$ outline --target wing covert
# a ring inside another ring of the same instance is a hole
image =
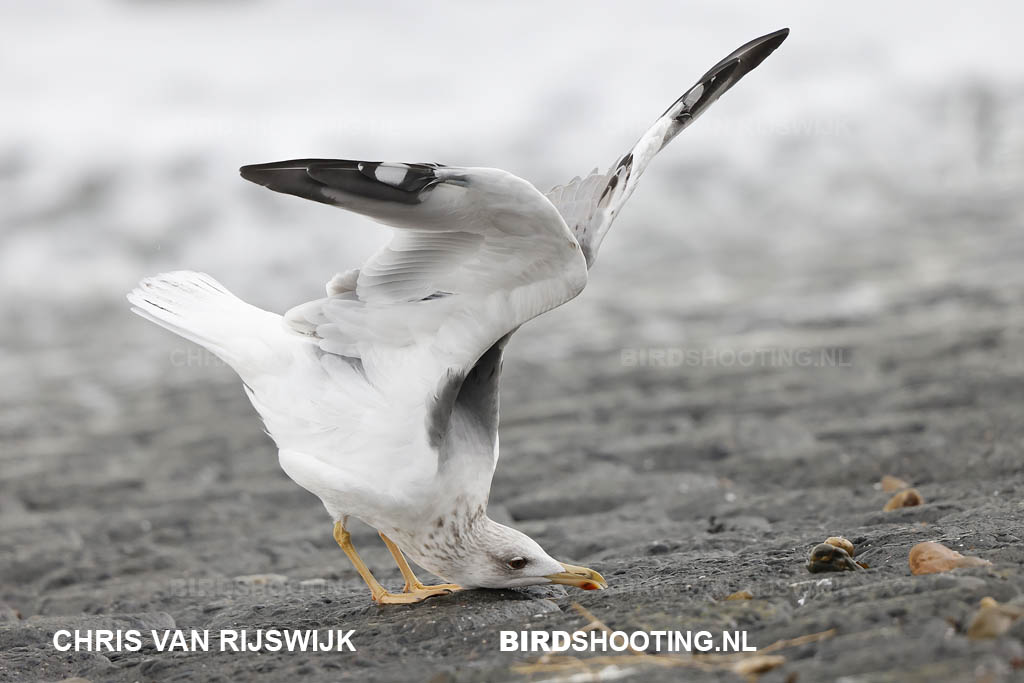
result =
[[[295,331],[316,338],[323,351],[362,359],[367,367],[380,355],[417,348],[432,356],[439,369],[434,374],[453,369],[465,373],[497,341],[529,319],[574,297],[587,281],[580,250],[557,210],[531,183],[499,169],[450,167],[439,164],[378,162],[322,159],[299,159],[242,167],[242,177],[272,189],[356,212],[394,228],[391,241],[357,269],[337,276],[328,283],[328,297],[295,307],[285,317]]]

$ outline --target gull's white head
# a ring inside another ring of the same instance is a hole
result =
[[[533,539],[521,532],[482,516],[471,528],[461,530],[456,537],[444,539],[454,544],[448,546],[443,542],[432,544],[422,550],[425,556],[417,559],[419,563],[448,580],[467,588],[507,588],[554,583],[574,586],[587,590],[604,589],[607,585],[605,579],[595,570],[562,563],[549,556]]]

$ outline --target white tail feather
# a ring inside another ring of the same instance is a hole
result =
[[[289,350],[294,341],[286,330],[281,316],[262,310],[239,299],[207,274],[189,271],[176,271],[145,278],[127,297],[135,313],[209,350],[227,363],[247,382],[256,374],[271,370],[290,355]]]

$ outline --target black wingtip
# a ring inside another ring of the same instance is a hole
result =
[[[696,118],[715,101],[748,73],[758,66],[785,41],[789,34],[789,28],[783,28],[749,41],[732,52],[712,67],[688,90],[669,107],[663,116],[675,110],[674,117],[683,127]],[[676,134],[683,128],[677,128],[672,135]]]
[[[314,159],[295,159],[291,160],[265,163],[242,166],[239,171],[242,178],[277,192],[296,196],[327,204],[335,204],[334,200],[323,193],[323,185],[309,176],[308,170],[310,166],[332,160]]]
[[[262,185],[267,185],[272,179],[276,171],[282,170],[282,165],[287,162],[274,162],[270,163],[256,164],[247,165],[240,167],[239,172],[242,178],[251,182]]]
[[[261,181],[262,175],[256,165],[247,165],[239,168],[239,173],[243,179],[259,184],[263,184]]]
[[[774,50],[784,42],[790,33],[790,29],[786,27],[761,37],[765,42],[765,46],[771,50]]]
[[[338,160],[328,159],[296,159],[247,165],[240,167],[239,172],[243,179],[265,186],[276,176],[280,176],[282,172],[300,172],[305,173],[308,167],[315,164],[339,162]]]
[[[785,41],[789,34],[789,28],[784,28],[759,37],[747,42],[735,50],[708,71],[698,82],[710,85],[711,92],[704,93],[703,97],[709,102],[730,88],[746,74],[753,70],[758,66]]]
[[[790,28],[784,28],[755,39],[738,49],[733,55],[740,56],[744,63],[744,73],[751,71],[761,63],[785,41],[790,32]]]
[[[353,202],[366,201],[396,204],[416,204],[423,201],[425,192],[441,181],[437,174],[440,164],[396,163],[334,159],[296,159],[243,166],[238,170],[242,178],[275,191],[357,211]]]

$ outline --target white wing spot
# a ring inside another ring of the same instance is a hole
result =
[[[683,102],[684,106],[688,108],[693,106],[698,101],[702,95],[704,90],[704,84],[699,84],[693,88]]]
[[[397,187],[401,186],[407,175],[409,170],[407,166],[393,165],[382,165],[376,167],[375,176],[378,181],[393,186]]]

